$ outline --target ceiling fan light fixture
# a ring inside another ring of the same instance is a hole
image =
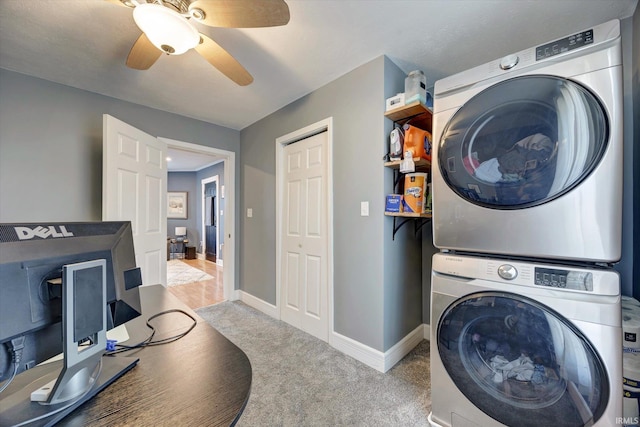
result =
[[[189,23],[187,19],[178,13],[159,4],[144,3],[134,8],[133,15],[136,24],[146,35],[153,45],[165,53],[176,55],[182,54],[198,45],[200,41],[200,36],[197,30]]]

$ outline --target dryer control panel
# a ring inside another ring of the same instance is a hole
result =
[[[536,61],[551,57],[593,43],[594,39],[593,29],[589,29],[575,34],[537,47],[536,50]]]

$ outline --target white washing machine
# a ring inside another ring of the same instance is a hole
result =
[[[617,272],[601,268],[575,268],[551,264],[508,261],[500,259],[438,253],[433,258],[431,316],[431,387],[432,413],[428,416],[432,427],[491,427],[502,426],[535,427],[615,426],[622,424],[622,341],[620,284]]]
[[[623,137],[622,132],[622,59],[619,21],[615,20],[506,57],[438,81],[434,88],[434,121],[433,210],[433,233],[435,246],[442,249],[538,258],[610,263],[619,261],[621,254],[622,182]]]

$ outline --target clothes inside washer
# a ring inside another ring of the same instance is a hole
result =
[[[531,359],[526,354],[521,354],[519,358],[509,361],[503,355],[496,355],[491,359],[490,364],[495,373],[492,380],[496,383],[499,383],[509,378],[514,378],[520,381],[531,381],[533,376],[535,367]]]

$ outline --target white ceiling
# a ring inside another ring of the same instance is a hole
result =
[[[200,170],[218,163],[224,159],[219,156],[193,152],[169,147],[167,151],[167,170],[174,172],[191,172]]]
[[[131,70],[125,66],[125,59],[133,43],[140,33],[132,18],[132,10],[103,0],[0,0],[0,67],[101,94],[239,130],[380,55],[386,55],[406,72],[416,69],[424,70],[430,87],[435,80],[509,54],[586,28],[614,18],[624,18],[633,15],[638,0],[334,0],[287,0],[291,16],[290,24],[282,27],[250,29],[213,28],[198,24],[200,31],[210,36],[237,58],[254,76],[254,83],[245,87],[238,86],[222,75],[193,50],[181,56],[164,56],[148,71]]]

